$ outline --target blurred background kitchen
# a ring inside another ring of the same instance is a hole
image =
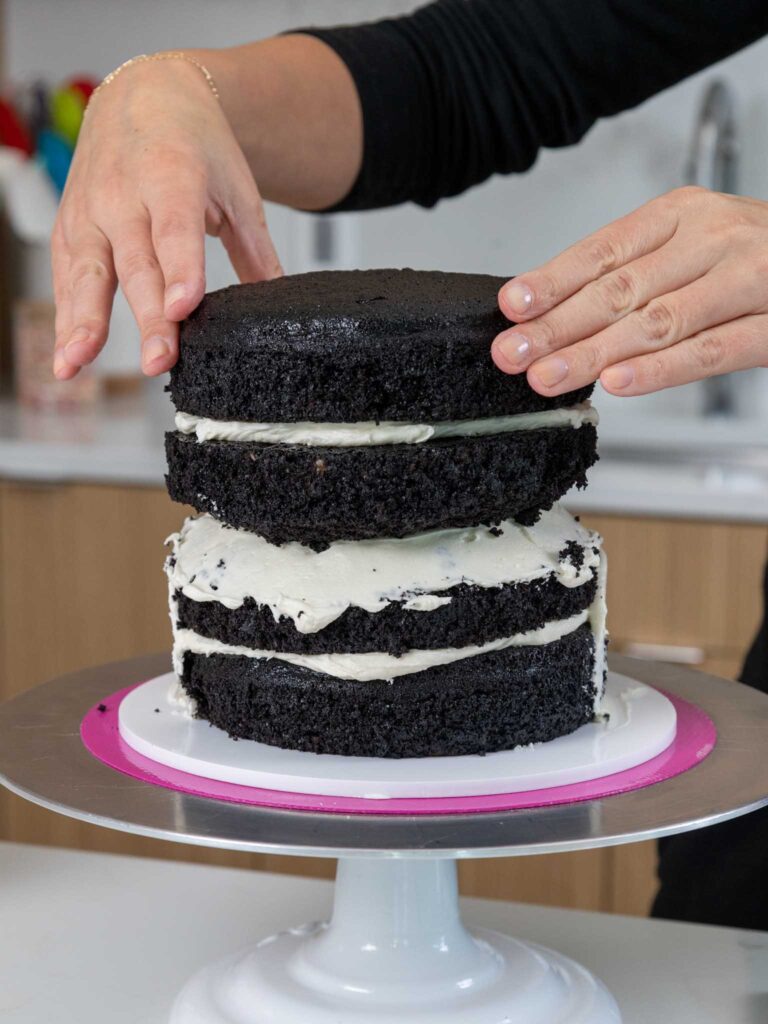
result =
[[[301,25],[338,23],[406,12],[417,5],[405,0],[209,0],[0,0],[0,208],[2,212],[0,324],[0,699],[71,669],[170,647],[162,543],[185,515],[163,492],[163,432],[172,419],[162,380],[145,381],[139,373],[137,332],[122,298],[116,306],[108,348],[93,371],[70,383],[55,383],[50,373],[53,316],[48,240],[84,102],[93,83],[131,55],[160,49],[230,45]],[[602,416],[600,464],[592,471],[589,491],[569,498],[568,506],[605,535],[610,559],[609,611],[613,650],[679,662],[734,678],[759,620],[759,580],[768,547],[768,370],[757,370],[634,400],[595,395]],[[595,127],[578,148],[543,153],[530,174],[496,179],[429,212],[410,206],[379,212],[321,217],[268,207],[270,228],[288,273],[335,267],[405,266],[512,275],[548,259],[567,245],[660,193],[689,181],[768,199],[768,41],[764,41],[632,111]],[[641,845],[558,856],[461,863],[462,890],[469,894],[645,915],[654,889],[654,847]],[[0,797],[0,838],[331,876],[333,862],[208,851],[122,835],[47,813],[4,792]],[[218,242],[208,240],[208,288],[235,280]]]

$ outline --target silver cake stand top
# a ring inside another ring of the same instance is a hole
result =
[[[187,795],[130,778],[100,763],[81,744],[79,727],[86,710],[117,689],[168,671],[168,657],[157,654],[80,671],[35,687],[0,706],[0,782],[19,795],[49,809],[96,825],[177,842],[237,850],[293,855],[458,858],[527,855],[577,850],[651,839],[720,822],[768,805],[768,697],[751,688],[687,669],[612,656],[611,667],[622,674],[662,688],[698,705],[714,720],[719,734],[716,749],[696,768],[646,789],[586,802],[516,811],[442,816],[368,816],[267,809]]]

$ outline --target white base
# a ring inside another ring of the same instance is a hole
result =
[[[578,964],[551,951],[487,930],[466,931],[459,917],[455,860],[352,859],[340,861],[332,922],[300,926],[263,939],[254,947],[204,969],[190,980],[174,1003],[170,1024],[386,1024],[622,1024],[618,1007],[603,985]]]
[[[621,772],[652,759],[669,746],[676,734],[676,712],[670,701],[655,689],[616,673],[609,673],[601,711],[608,719],[583,726],[570,735],[546,743],[485,755],[396,759],[341,756],[294,751],[247,740],[233,742],[224,731],[189,716],[168,699],[176,678],[171,672],[139,686],[122,701],[119,712],[120,733],[123,740],[140,753],[164,765],[201,777],[255,787],[310,794],[370,798],[474,796],[498,793],[522,792],[583,782]]]

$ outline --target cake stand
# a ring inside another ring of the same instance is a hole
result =
[[[712,825],[768,804],[768,761],[757,754],[768,744],[768,697],[750,688],[686,669],[612,657],[611,666],[616,671],[696,704],[715,722],[719,737],[714,751],[695,768],[665,782],[607,798],[514,811],[426,816],[361,815],[271,809],[198,797],[132,779],[98,762],[82,746],[79,728],[86,711],[110,692],[167,671],[167,658],[155,656],[85,670],[39,686],[0,706],[0,781],[16,793],[47,808],[97,825],[177,842],[244,851],[339,858],[332,920],[291,927],[202,970],[189,981],[172,1006],[172,1024],[438,1024],[621,1024],[620,1009],[602,984],[579,965],[553,952],[492,931],[465,929],[459,913],[456,866],[458,858],[532,855],[594,848],[654,838]]]

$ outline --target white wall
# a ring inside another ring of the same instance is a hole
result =
[[[726,76],[736,89],[740,106],[742,157],[741,191],[768,199],[768,39],[752,47],[651,100],[638,109],[597,125],[577,148],[544,152],[535,167],[524,176],[497,178],[428,212],[412,206],[360,215],[351,227],[352,262],[360,266],[403,265],[514,274],[549,258],[566,245],[652,197],[681,183],[683,165],[696,107],[704,82],[716,74]],[[130,55],[149,50],[197,45],[228,45],[300,25],[339,23],[406,11],[417,5],[405,0],[231,0],[99,0],[7,0],[6,66],[13,79],[40,73],[53,82],[80,68],[102,75]],[[271,212],[270,222],[288,269],[304,269],[308,216]],[[217,260],[210,283],[217,284],[229,275]]]

